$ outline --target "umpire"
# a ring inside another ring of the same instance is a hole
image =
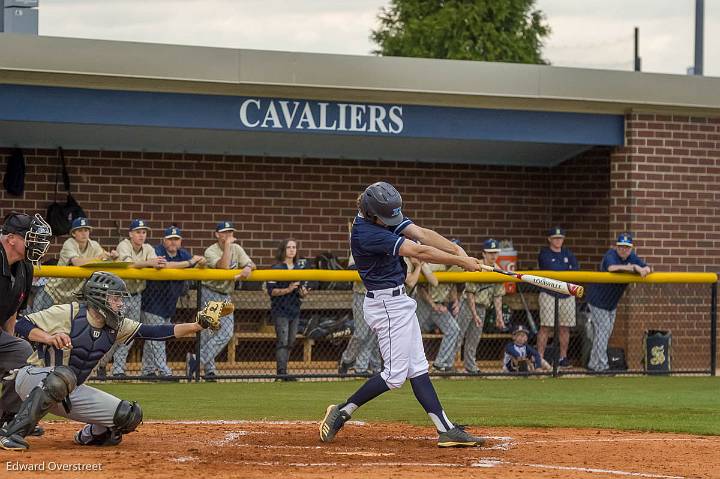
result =
[[[33,264],[37,264],[47,250],[51,233],[51,228],[38,213],[33,217],[23,213],[13,212],[6,216],[0,234],[0,378],[4,378],[10,370],[24,366],[28,358],[33,352],[29,343],[13,335],[18,312],[26,307],[31,289],[33,277]],[[0,425],[11,420],[19,409],[21,402],[11,381],[2,380],[2,396],[0,396]]]

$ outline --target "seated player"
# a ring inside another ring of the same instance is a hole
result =
[[[506,345],[503,361],[503,371],[510,372],[531,372],[537,370],[552,370],[550,364],[541,357],[537,350],[527,344],[529,332],[523,325],[517,325],[513,330],[512,334],[513,340]]]
[[[89,386],[84,383],[101,358],[110,350],[114,343],[128,344],[135,338],[162,341],[177,337],[192,335],[208,327],[214,327],[201,312],[196,322],[172,325],[147,325],[124,317],[125,302],[129,295],[124,281],[112,273],[97,271],[83,285],[78,302],[53,306],[46,310],[20,317],[15,328],[18,334],[37,345],[37,349],[28,360],[28,365],[16,371],[14,385],[17,392],[24,401],[13,421],[0,431],[0,447],[7,450],[25,451],[30,447],[24,439],[48,412],[86,424],[74,436],[75,444],[104,446],[121,444],[123,435],[134,431],[142,420],[142,411],[139,404],[120,399],[108,393]]]

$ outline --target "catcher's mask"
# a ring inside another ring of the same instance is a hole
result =
[[[361,210],[371,219],[375,217],[379,218],[385,225],[391,226],[395,226],[401,223],[403,219],[402,209],[402,198],[399,192],[390,184],[386,182],[376,182],[366,188],[360,199]]]
[[[96,271],[85,282],[79,295],[79,299],[83,300],[89,305],[96,309],[103,318],[106,326],[114,330],[119,330],[124,320],[125,314],[126,299],[130,296],[124,281],[116,275],[112,273],[100,271]]]
[[[40,214],[36,214],[32,217],[24,213],[12,212],[5,217],[2,229],[2,233],[7,234],[11,233],[23,237],[25,245],[26,257],[34,266],[38,266],[40,260],[46,252],[49,246],[52,233],[50,225],[44,220]]]

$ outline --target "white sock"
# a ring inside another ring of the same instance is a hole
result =
[[[428,413],[428,415],[434,424],[437,430],[441,433],[446,432],[449,430],[454,428],[454,424],[448,419],[443,409],[442,413],[445,424],[443,424],[443,421],[433,413]]]
[[[342,411],[346,413],[351,416],[358,408],[358,406],[353,403],[348,403],[340,409]]]

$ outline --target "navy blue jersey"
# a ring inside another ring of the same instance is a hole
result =
[[[299,317],[300,313],[301,300],[299,287],[289,294],[278,296],[272,296],[272,291],[276,288],[288,288],[291,282],[287,281],[282,282],[269,281],[266,284],[268,294],[270,294],[271,302],[271,315],[273,318],[278,317],[294,318]],[[288,266],[284,263],[272,265],[271,269],[287,270]]]
[[[545,247],[540,250],[538,258],[538,266],[540,270],[563,271],[579,271],[579,264],[575,256],[569,248],[562,248],[560,252],[554,252],[549,247]],[[542,292],[548,294],[561,298],[569,297],[569,295],[546,290]]]
[[[405,239],[402,233],[413,222],[406,216],[401,223],[396,226],[381,226],[359,215],[354,219],[351,235],[351,248],[353,257],[360,276],[367,290],[371,291],[397,287],[403,285],[405,281],[407,268],[405,262],[399,255],[400,248]]]
[[[185,292],[185,281],[147,281],[146,288],[142,293],[142,303],[141,310],[165,318],[171,318],[175,315],[178,298]],[[169,262],[175,262],[190,261],[192,257],[188,251],[182,248],[178,250],[175,256],[170,256],[162,245],[156,245],[155,250],[158,257],[163,257]]]
[[[628,284],[604,284],[590,284],[588,287],[587,298],[587,302],[593,306],[607,310],[615,310]],[[622,260],[615,249],[610,249],[604,256],[600,266],[600,272],[607,272],[610,265],[619,265],[636,264],[643,267],[647,264],[632,251],[626,260]]]

